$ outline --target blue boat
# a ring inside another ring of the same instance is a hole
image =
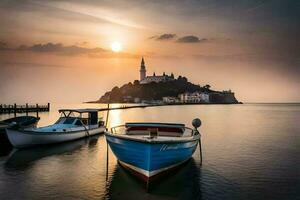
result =
[[[184,124],[164,123],[127,123],[124,125],[112,128],[110,132],[106,132],[105,134],[107,142],[121,165],[126,168],[145,181],[148,182],[152,179],[160,174],[180,165],[184,163],[190,159],[195,151],[200,140],[200,135],[196,128],[201,125],[201,121],[198,119],[193,121],[193,125],[196,125],[195,129],[187,128]]]

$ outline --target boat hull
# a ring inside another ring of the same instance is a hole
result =
[[[131,171],[140,178],[147,181],[160,174],[176,167],[180,165],[189,160],[195,151],[198,144],[199,138],[197,137],[193,137],[189,140],[183,140],[158,142],[148,141],[147,140],[143,141],[132,140],[118,136],[112,134],[106,133],[106,139],[111,149],[117,158],[120,164]]]
[[[11,129],[7,129],[7,135],[10,142],[15,148],[24,148],[39,145],[41,145],[59,143],[75,140],[81,138],[90,136],[102,133],[105,131],[105,127],[98,127],[100,128],[90,129],[88,135],[85,130],[76,131],[68,132],[54,132],[56,133],[30,131],[20,130]]]
[[[31,116],[19,116],[21,117],[17,117],[4,120],[0,122],[0,140],[1,148],[8,148],[12,146],[7,136],[6,131],[7,128],[11,128],[12,127],[25,129],[26,128],[35,128],[40,118],[35,117]]]

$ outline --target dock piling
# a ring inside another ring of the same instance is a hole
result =
[[[14,117],[16,117],[17,110],[17,106],[15,102],[14,107]]]
[[[50,103],[48,103],[45,105],[40,105],[38,104],[34,105],[30,105],[27,103],[24,105],[18,105],[15,103],[13,104],[8,105],[6,104],[0,104],[0,114],[9,114],[13,113],[15,118],[17,115],[17,113],[26,113],[26,116],[28,116],[28,113],[33,112],[35,112],[37,116],[39,116],[39,112],[49,112],[50,110]]]
[[[37,103],[36,105],[36,116],[38,119],[39,115],[39,107]]]
[[[109,160],[109,151],[108,153],[109,149],[108,143],[106,140],[106,181],[108,181],[108,174]]]
[[[202,156],[203,158],[202,154],[202,150],[201,139],[201,134],[199,140],[199,144],[200,158],[200,165],[202,165]]]
[[[26,108],[25,106],[26,110],[25,108],[26,116],[28,116],[28,103],[26,103]]]

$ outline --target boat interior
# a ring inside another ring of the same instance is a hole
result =
[[[160,137],[179,137],[192,136],[194,132],[193,133],[193,129],[187,127],[183,124],[160,123],[159,123],[127,123],[124,125],[118,126],[112,128],[112,133],[118,134],[122,134],[124,135],[137,137],[140,136],[146,136],[151,138]]]

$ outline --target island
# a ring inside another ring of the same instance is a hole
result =
[[[136,80],[132,83],[130,82],[120,87],[115,86],[112,90],[107,92],[96,101],[91,101],[94,103],[137,103],[160,104],[207,104],[234,104],[241,103],[236,99],[234,94],[231,90],[223,91],[218,91],[212,90],[210,85],[206,85],[202,86],[194,84],[189,82],[187,78],[182,76],[174,77],[174,74],[168,75],[164,73],[161,75],[156,75],[154,72],[152,76],[146,76],[146,71],[145,62],[143,58],[142,59],[140,69],[140,80]]]

